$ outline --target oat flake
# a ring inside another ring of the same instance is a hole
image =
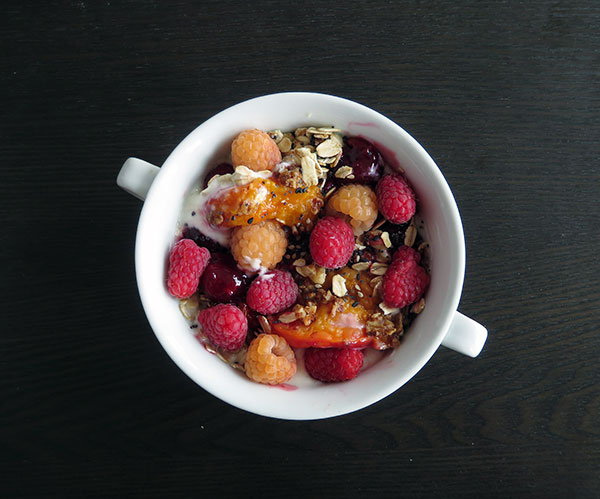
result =
[[[341,152],[341,148],[338,142],[331,139],[327,139],[319,144],[316,148],[317,154],[322,157],[327,157],[327,158],[336,156],[337,154]]]
[[[346,281],[343,277],[339,275],[335,275],[332,279],[332,291],[334,295],[341,298],[347,294]]]

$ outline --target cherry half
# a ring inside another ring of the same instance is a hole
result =
[[[236,262],[230,254],[224,253],[214,253],[202,275],[200,285],[206,295],[215,301],[220,302],[229,302],[234,300],[243,298],[249,286],[251,279],[246,273],[238,268]]]
[[[370,142],[360,137],[348,137],[345,141],[341,158],[338,164],[340,166],[349,166],[353,168],[354,179],[336,179],[340,183],[345,184],[350,183],[373,184],[379,180],[383,172],[384,162],[381,154],[377,148]]]

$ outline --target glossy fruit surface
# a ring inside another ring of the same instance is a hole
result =
[[[290,323],[279,322],[276,315],[269,318],[273,332],[284,337],[292,347],[299,348],[316,347],[320,348],[337,347],[348,347],[357,348],[372,347],[376,349],[383,349],[388,348],[374,336],[368,335],[366,324],[368,320],[378,309],[378,301],[373,296],[373,290],[368,275],[346,267],[337,271],[329,273],[323,287],[329,290],[334,274],[344,277],[348,293],[342,298],[338,298],[328,302],[318,304],[315,319],[306,326],[300,319]]]
[[[205,294],[213,300],[220,302],[227,302],[244,297],[250,282],[250,278],[245,272],[238,268],[233,258],[228,254],[222,253],[218,253],[213,255],[202,276],[200,285]]]
[[[348,137],[345,141],[341,158],[338,165],[352,167],[354,179],[336,179],[341,184],[350,183],[374,184],[379,180],[382,174],[384,163],[380,152],[371,142],[359,137]]]
[[[315,221],[316,215],[323,205],[323,199],[318,185],[296,190],[280,184],[270,179],[256,179],[248,184],[228,189],[218,196],[210,200],[208,204],[209,213],[208,218],[211,223],[220,227],[233,227],[246,225],[274,219],[287,226],[292,226],[298,224],[309,224]]]

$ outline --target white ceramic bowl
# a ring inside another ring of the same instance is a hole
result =
[[[256,98],[228,108],[200,125],[184,139],[170,155],[160,169],[139,159],[129,158],[122,167],[117,183],[127,191],[145,200],[138,225],[135,259],[138,288],[147,317],[158,339],[175,363],[192,379],[210,393],[235,406],[254,413],[277,418],[302,420],[332,417],[361,409],[392,393],[413,377],[425,364],[441,344],[474,357],[480,352],[487,335],[485,328],[457,312],[465,268],[465,250],[463,232],[458,210],[451,192],[442,174],[426,151],[401,127],[377,112],[354,102],[329,95],[310,93],[281,93]],[[291,390],[254,383],[207,351],[193,336],[188,324],[179,311],[178,302],[168,294],[165,283],[166,259],[174,239],[177,222],[184,197],[214,164],[214,159],[222,156],[238,132],[248,128],[292,130],[305,125],[333,125],[342,129],[345,135],[360,135],[375,142],[389,162],[401,166],[417,193],[419,214],[424,220],[423,234],[431,248],[431,284],[426,296],[426,307],[411,326],[400,348],[388,353],[353,380],[344,383],[324,384],[308,378],[299,362],[299,371],[289,383]]]

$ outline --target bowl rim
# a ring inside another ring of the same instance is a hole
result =
[[[140,215],[136,234],[135,255],[136,278],[142,304],[148,320],[157,339],[176,365],[201,387],[218,398],[234,406],[252,413],[275,418],[293,420],[314,420],[338,416],[362,409],[390,395],[412,378],[429,360],[439,347],[450,326],[455,311],[458,307],[464,281],[465,261],[465,247],[463,227],[457,205],[449,186],[440,169],[427,152],[413,137],[398,124],[377,111],[357,102],[328,94],[311,92],[281,92],[251,98],[228,107],[203,122],[182,139],[165,160],[149,190]],[[159,326],[146,280],[141,258],[145,229],[153,223],[149,218],[149,206],[154,203],[165,177],[163,168],[174,162],[181,154],[185,154],[185,148],[214,123],[230,113],[235,113],[241,108],[263,101],[280,98],[308,98],[338,103],[370,116],[376,120],[384,123],[409,142],[421,161],[426,163],[432,175],[436,177],[436,184],[447,203],[448,215],[452,220],[457,241],[456,269],[452,269],[453,285],[452,295],[448,297],[449,306],[435,337],[418,361],[403,376],[389,380],[356,402],[350,403],[342,409],[327,413],[296,415],[281,407],[262,407],[247,401],[241,401],[234,391],[220,389],[198,377],[191,367],[181,360],[180,353],[168,336]]]

